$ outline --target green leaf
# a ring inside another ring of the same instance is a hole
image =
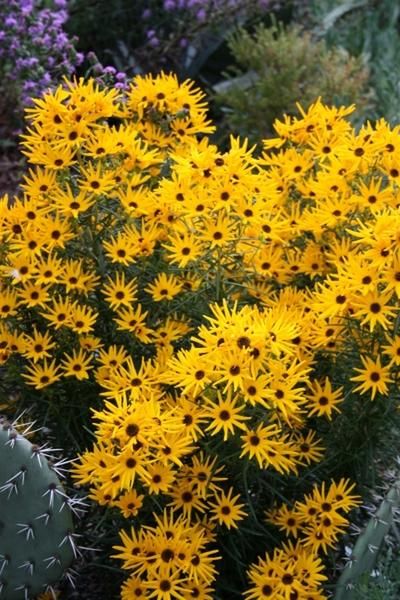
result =
[[[364,7],[368,4],[367,0],[359,0],[355,2],[347,2],[336,7],[327,14],[324,18],[322,22],[322,27],[324,32],[326,32],[335,25],[336,21],[348,13],[355,9]]]

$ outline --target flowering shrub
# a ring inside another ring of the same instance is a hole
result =
[[[329,108],[318,101],[300,115],[275,122],[278,138],[264,141],[264,153],[257,159],[244,141],[233,138],[224,154],[206,137],[214,129],[207,117],[203,94],[187,81],[180,85],[174,75],[136,77],[127,91],[99,89],[93,81],[74,81],[38,99],[28,111],[29,127],[21,145],[32,166],[23,183],[24,197],[1,201],[0,361],[19,408],[33,402],[35,412],[73,452],[82,450],[72,472],[78,485],[89,484],[91,498],[109,509],[113,519],[130,520],[113,552],[130,574],[121,591],[122,600],[138,597],[164,599],[196,597],[211,600],[214,593],[250,599],[325,598],[322,557],[335,547],[348,524],[347,513],[360,502],[348,474],[359,474],[356,452],[371,457],[371,439],[398,414],[397,386],[400,362],[398,323],[400,285],[398,196],[400,128],[390,128],[383,120],[355,132],[346,119],[355,107]],[[93,418],[95,442],[88,435]]]
[[[125,0],[99,0],[89,4],[81,0],[73,0],[70,4],[71,19],[68,26],[69,30],[79,36],[81,48],[86,52],[94,50],[101,61],[108,64],[111,56],[116,67],[121,71],[133,74],[158,71],[162,69],[173,69],[181,74],[194,76],[212,51],[216,50],[225,37],[227,30],[269,10],[273,2],[268,0],[139,0],[132,2]],[[111,21],[114,27],[108,27]]]
[[[12,119],[16,128],[21,125],[23,108],[31,103],[31,97],[40,96],[55,80],[61,80],[62,76],[71,76],[84,57],[74,49],[74,39],[70,40],[62,28],[67,18],[66,0],[54,0],[54,4],[51,8],[43,7],[41,0],[0,0],[0,10],[2,17],[0,32],[0,66],[2,96],[0,112],[5,118],[5,125],[11,126],[6,122]]]
[[[250,9],[250,4],[244,0],[163,0],[163,6],[164,10],[169,12],[176,11],[186,11],[199,22],[213,21],[216,23],[223,21],[224,15],[226,19],[227,11],[230,11],[231,15],[236,13],[243,16],[246,11]],[[268,0],[258,0],[254,4],[261,8],[266,8],[269,4]]]

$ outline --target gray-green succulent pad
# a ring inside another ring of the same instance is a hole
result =
[[[70,566],[78,551],[74,539],[72,513],[75,501],[67,496],[58,476],[63,461],[51,461],[47,445],[38,446],[32,443],[22,435],[6,420],[0,418],[0,600],[27,600],[32,598],[57,584]]]

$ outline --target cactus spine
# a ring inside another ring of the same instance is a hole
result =
[[[385,537],[389,531],[393,523],[393,510],[399,506],[400,502],[400,481],[397,481],[390,489],[380,506],[375,515],[372,516],[366,527],[359,536],[352,552],[352,554],[336,585],[336,589],[334,600],[352,600],[356,598],[356,592],[355,587],[361,576],[366,573],[370,573],[375,565]]]
[[[15,430],[10,423],[2,419],[0,423],[0,600],[28,600],[49,589],[60,580],[64,572],[68,568],[77,552],[73,535],[73,524],[71,511],[74,501],[67,497],[57,475],[59,464],[51,462],[47,446],[36,446]]]

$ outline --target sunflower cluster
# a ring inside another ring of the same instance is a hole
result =
[[[266,598],[274,598],[285,599],[295,598],[315,600],[325,600],[326,596],[321,592],[321,584],[326,580],[326,576],[322,573],[324,567],[321,558],[311,553],[299,543],[294,544],[290,542],[280,548],[276,548],[272,556],[266,555],[264,559],[259,558],[258,563],[253,565],[248,574],[253,586],[245,594],[246,600],[258,600]]]
[[[305,547],[309,547],[314,552],[322,551],[326,553],[328,548],[336,545],[337,539],[348,523],[347,519],[343,517],[342,512],[346,513],[359,504],[360,497],[351,493],[355,486],[346,479],[341,479],[338,483],[332,482],[328,490],[325,490],[325,481],[320,486],[314,485],[313,493],[305,496],[302,502],[297,501],[291,509],[285,504],[278,509],[274,508],[266,512],[268,521],[276,525],[288,535],[301,539],[301,544]]]
[[[317,556],[320,551],[326,553],[328,549],[335,547],[339,537],[347,527],[350,521],[342,515],[359,505],[360,497],[351,493],[355,486],[345,479],[341,479],[338,483],[332,482],[327,491],[323,482],[321,486],[315,485],[312,493],[304,497],[303,501],[297,501],[291,509],[285,504],[278,508],[273,508],[266,513],[267,521],[277,526],[289,536],[297,540],[294,544],[291,540],[281,548],[275,549],[272,556],[266,555],[265,559],[259,559],[258,563],[252,566],[248,573],[252,586],[245,594],[246,600],[257,600],[261,598],[273,597],[274,593],[279,598],[311,598],[317,600],[326,598],[321,589],[321,584],[326,580],[321,559]]]
[[[189,82],[179,83],[173,75],[136,77],[127,91],[102,89],[91,81],[70,81],[37,101],[27,112],[28,126],[21,145],[31,167],[22,184],[22,197],[0,199],[0,362],[5,372],[18,376],[19,387],[40,412],[77,425],[76,435],[94,425],[95,444],[81,453],[72,472],[78,485],[90,485],[92,499],[131,520],[138,516],[143,526],[123,533],[119,557],[132,576],[121,590],[124,600],[140,595],[163,600],[185,597],[212,598],[220,536],[237,535],[267,506],[257,483],[279,489],[288,481],[300,480],[307,466],[322,463],[327,448],[323,437],[344,407],[365,397],[384,402],[396,386],[400,365],[400,337],[397,331],[400,286],[399,129],[381,121],[355,132],[345,118],[355,108],[328,108],[318,101],[306,111],[276,123],[277,138],[264,141],[264,153],[257,158],[247,142],[232,138],[228,149],[222,153],[206,136],[213,131],[202,93]],[[307,590],[293,587],[298,598],[310,597],[323,579],[318,551],[334,544],[347,523],[339,510],[356,506],[348,479],[314,492],[301,503],[270,511],[270,520],[287,532],[302,531],[296,546],[286,545],[250,569],[250,580],[258,587],[261,575],[274,561],[274,576],[262,587],[252,588],[250,598],[289,598],[283,574],[313,573]],[[197,554],[205,570],[196,570],[190,561]],[[333,504],[328,515],[321,515],[320,503]],[[316,518],[305,515],[308,505],[316,508]],[[129,548],[136,543],[138,550],[132,559]]]
[[[220,558],[216,549],[207,550],[207,546],[215,539],[215,534],[201,522],[191,523],[181,514],[178,518],[173,511],[164,511],[162,516],[154,514],[155,526],[145,526],[137,532],[132,528],[129,536],[126,531],[121,533],[122,545],[114,547],[118,552],[115,556],[123,561],[124,568],[131,571],[131,576],[123,585],[121,592],[121,600],[129,600],[135,597],[147,598],[155,597],[167,600],[174,598],[188,599],[196,597],[212,600],[210,585],[216,577],[217,571],[214,563]]]

